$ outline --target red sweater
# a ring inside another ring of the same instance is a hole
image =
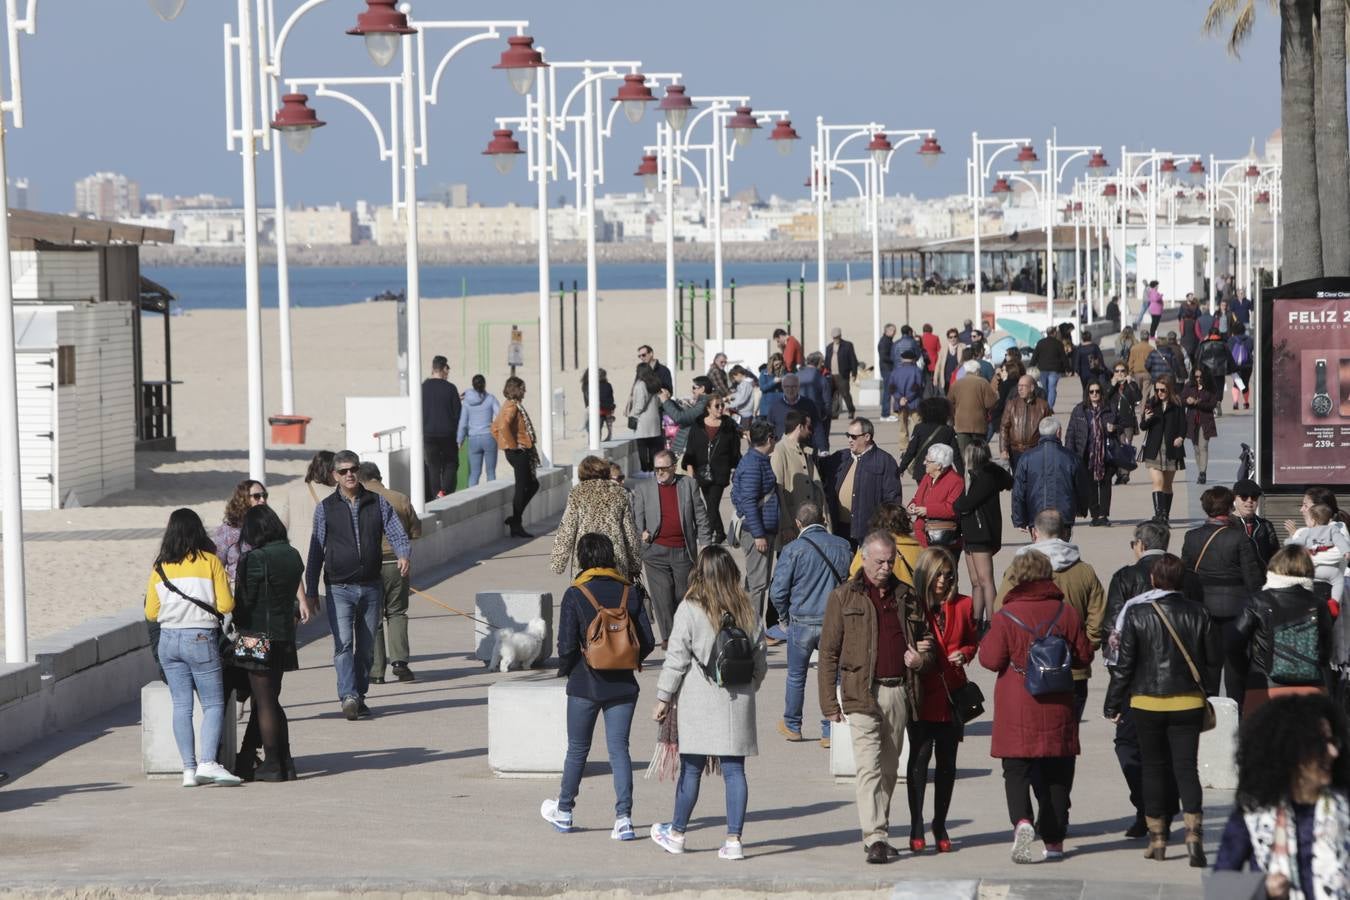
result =
[[[953,505],[964,493],[964,478],[953,468],[947,468],[935,482],[926,475],[920,480],[918,488],[912,501],[914,505],[926,507],[927,516],[917,517],[914,523],[914,538],[924,547],[929,546],[925,528],[927,519],[955,521],[959,522],[960,518]],[[955,546],[960,547],[961,541]]]
[[[937,668],[921,676],[922,698],[918,719],[932,722],[946,722],[951,720],[952,714],[948,693],[963,686],[967,680],[964,669],[949,662],[948,658],[953,651],[960,651],[968,664],[974,661],[978,639],[973,613],[973,602],[971,596],[960,595],[943,603],[943,620],[940,624],[934,612],[928,612],[929,623],[937,643],[936,652],[941,663]]]

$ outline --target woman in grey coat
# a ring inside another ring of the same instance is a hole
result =
[[[717,758],[724,778],[727,813],[727,837],[718,857],[735,860],[744,858],[741,839],[748,796],[744,767],[745,757],[757,755],[755,695],[767,672],[766,647],[762,623],[741,583],[740,571],[731,552],[718,544],[701,551],[684,600],[677,608],[657,689],[658,702],[653,716],[658,722],[664,720],[675,697],[680,765],[673,821],[652,825],[651,839],[670,853],[684,853],[685,832],[699,793],[702,774]],[[753,640],[753,673],[749,684],[732,687],[718,687],[703,670],[710,659],[725,613]]]
[[[637,441],[641,471],[649,472],[653,470],[653,457],[656,451],[664,447],[664,434],[662,428],[661,407],[662,403],[661,396],[662,386],[658,377],[648,366],[641,366],[633,385],[627,411],[628,418],[637,420],[633,434]]]

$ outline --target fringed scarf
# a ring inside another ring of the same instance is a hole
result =
[[[1104,407],[1094,408],[1089,404],[1085,404],[1090,426],[1088,462],[1092,480],[1098,482],[1104,480],[1106,476],[1105,467],[1105,456],[1106,434],[1103,422]]]
[[[1350,892],[1350,803],[1344,794],[1325,790],[1315,805],[1312,856],[1313,885],[1300,885],[1297,861],[1297,828],[1292,808],[1285,804],[1244,813],[1243,817],[1250,836],[1254,861],[1259,869],[1270,874],[1282,874],[1290,880],[1289,900],[1343,900]]]

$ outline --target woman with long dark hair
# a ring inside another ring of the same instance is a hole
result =
[[[1153,521],[1169,526],[1173,494],[1172,484],[1177,472],[1185,469],[1185,453],[1184,446],[1186,430],[1185,416],[1175,388],[1175,381],[1169,376],[1161,376],[1153,385],[1153,395],[1146,400],[1140,426],[1147,434],[1142,455],[1145,466],[1149,469],[1153,485]]]
[[[1086,386],[1084,399],[1072,409],[1068,428],[1064,438],[1064,448],[1080,460],[1091,485],[1088,505],[1092,526],[1108,526],[1115,466],[1108,452],[1109,441],[1116,429],[1115,413],[1105,399],[1105,387],[1098,381],[1089,381]]]
[[[1104,705],[1104,717],[1118,724],[1127,712],[1138,733],[1145,815],[1151,841],[1144,858],[1165,860],[1168,837],[1168,805],[1174,782],[1181,803],[1186,829],[1185,844],[1192,868],[1207,865],[1203,845],[1203,794],[1198,772],[1197,755],[1207,702],[1200,675],[1217,647],[1210,630],[1210,617],[1203,605],[1187,598],[1182,592],[1184,565],[1178,557],[1167,552],[1158,559],[1149,573],[1153,589],[1131,599],[1121,614],[1118,651]]]
[[[1215,865],[1215,870],[1265,872],[1265,895],[1271,898],[1343,898],[1350,895],[1350,732],[1344,713],[1325,697],[1315,695],[1274,700],[1243,719],[1239,735],[1236,804],[1223,832]]]
[[[218,555],[224,565],[231,584],[235,582],[237,567],[240,559],[251,547],[242,538],[242,525],[245,514],[251,507],[267,504],[269,494],[265,486],[257,481],[247,479],[238,483],[225,507],[222,524],[218,526],[212,538]]]
[[[734,418],[725,412],[726,399],[719,395],[709,396],[704,418],[690,432],[681,466],[689,476],[696,480],[705,502],[714,542],[719,544],[725,541],[726,535],[720,508],[722,498],[727,486],[731,484],[731,475],[740,460],[740,433]]]
[[[910,845],[913,852],[925,850],[923,806],[930,759],[935,756],[932,831],[939,853],[951,852],[952,844],[945,825],[955,785],[957,749],[963,737],[963,723],[954,716],[950,695],[968,682],[964,670],[976,654],[978,640],[971,597],[959,593],[955,560],[944,547],[930,547],[920,555],[914,574],[915,588],[936,643],[939,666],[921,676],[921,706],[906,726],[910,749],[906,781],[910,815]]]
[[[1207,480],[1208,444],[1217,434],[1214,415],[1216,406],[1223,400],[1210,390],[1209,383],[1203,368],[1195,366],[1180,397],[1185,413],[1187,437],[1193,445],[1196,464],[1199,470],[1195,483],[1204,485]]]
[[[145,618],[159,625],[158,658],[168,684],[173,705],[173,731],[183,764],[183,786],[204,784],[239,785],[240,779],[217,762],[223,728],[224,690],[218,638],[224,617],[235,608],[226,572],[198,514],[183,507],[170,516],[146,589]],[[193,723],[194,692],[202,707],[201,753],[197,753]]]
[[[1117,361],[1113,367],[1111,379],[1107,389],[1107,404],[1115,415],[1118,442],[1122,445],[1133,446],[1133,439],[1139,429],[1136,408],[1142,397],[1142,391],[1138,383],[1130,377],[1127,363],[1123,361],[1127,353],[1122,350],[1120,354],[1121,361]],[[1115,484],[1124,484],[1129,482],[1129,470],[1118,468]]]
[[[288,721],[279,699],[283,673],[299,669],[295,629],[298,613],[295,600],[305,568],[299,553],[289,543],[285,527],[270,508],[259,505],[246,512],[242,524],[243,539],[251,548],[240,560],[234,594],[236,601],[234,620],[247,644],[266,640],[268,649],[252,657],[235,657],[232,664],[247,673],[251,697],[251,713],[244,740],[250,755],[258,744],[265,750],[265,760],[261,766],[250,766],[256,759],[244,760],[243,768],[252,769],[253,780],[273,782],[292,780],[296,777],[290,750]],[[254,742],[248,741],[249,733],[256,735]]]
[[[540,464],[535,433],[530,417],[523,405],[526,389],[525,381],[513,375],[505,382],[502,393],[506,400],[492,426],[492,434],[498,445],[503,448],[515,475],[515,486],[511,516],[503,523],[509,526],[511,537],[533,538],[522,526],[523,512],[540,487],[535,471]]]
[[[748,796],[744,765],[745,757],[757,755],[755,695],[767,671],[764,627],[743,585],[739,566],[729,550],[717,544],[702,549],[690,577],[688,593],[677,608],[657,691],[658,702],[652,716],[660,723],[675,699],[680,767],[672,822],[653,824],[650,838],[669,853],[684,853],[685,835],[698,796],[702,775],[716,757],[725,784],[727,813],[726,840],[719,852],[720,859],[743,859],[742,836]],[[753,677],[748,685],[720,687],[701,670],[714,653],[714,645],[726,616],[750,637],[754,645]]]
[[[993,459],[987,443],[976,441],[967,446],[966,455],[968,482],[964,494],[955,501],[954,508],[958,514],[972,590],[973,613],[977,622],[985,622],[992,613],[996,594],[993,569],[993,558],[1001,549],[1003,515],[999,498],[999,493],[1013,489],[1014,477]]]
[[[643,472],[653,472],[653,459],[656,452],[665,446],[665,436],[662,428],[661,399],[662,385],[655,372],[646,366],[640,366],[632,387],[628,408],[628,417],[636,424],[632,434],[637,443],[640,467]]]
[[[928,397],[919,402],[919,422],[914,428],[910,436],[908,445],[898,464],[898,468],[902,473],[909,470],[917,484],[925,477],[925,458],[928,447],[936,443],[945,444],[951,447],[955,453],[959,450],[956,432],[950,424],[952,413],[951,403],[944,397]],[[959,473],[963,468],[964,464],[958,454],[955,461]]]

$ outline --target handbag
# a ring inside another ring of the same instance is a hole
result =
[[[1183,656],[1190,670],[1192,677],[1202,694],[1206,693],[1197,668],[1170,621],[1156,600],[1149,603],[1158,614],[1178,649]],[[1215,728],[1217,722],[1215,710],[1207,695],[1204,700],[1204,714],[1201,732],[1209,731]]]
[[[216,636],[217,650],[223,658],[228,658],[233,651],[234,640],[237,634],[231,622],[227,627],[225,615],[217,610],[198,599],[186,594],[169,580],[163,570],[162,565],[156,563],[155,570],[165,587],[185,600],[202,609],[216,618],[220,626]]]
[[[1106,453],[1107,464],[1124,471],[1134,471],[1137,467],[1136,450],[1132,445],[1122,442],[1117,438],[1107,438]]]
[[[638,415],[629,415],[627,418],[627,426],[630,431],[636,432],[639,425],[639,415],[646,410],[650,404],[653,395],[649,393],[646,401],[638,412]]]
[[[925,532],[930,546],[951,547],[960,541],[961,535],[958,523],[951,520],[925,520]]]
[[[964,725],[984,714],[984,704],[985,698],[978,684],[972,681],[968,680],[960,687],[953,691],[946,687],[945,678],[943,682],[954,717]]]

